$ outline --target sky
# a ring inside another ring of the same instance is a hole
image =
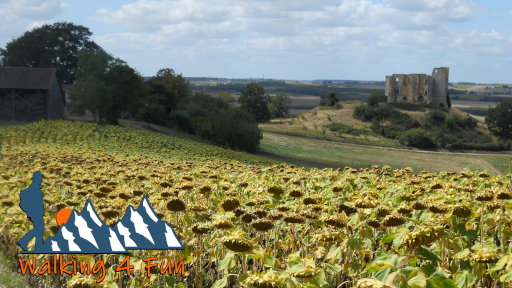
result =
[[[331,79],[348,80],[385,80],[385,76],[396,73],[431,73],[434,67],[450,67],[450,82],[512,83],[512,1],[508,0],[314,0],[159,0],[0,0],[0,47],[5,47],[7,42],[22,35],[26,31],[47,23],[65,21],[88,27],[93,34],[92,39],[112,55],[122,59],[144,76],[153,76],[160,68],[171,68],[187,77],[255,78],[301,80]]]

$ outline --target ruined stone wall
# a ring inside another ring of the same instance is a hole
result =
[[[447,107],[448,79],[448,68],[442,67],[440,68],[435,68],[431,76],[424,74],[394,74],[390,76],[386,76],[385,93],[388,97],[388,103],[403,103],[430,104],[438,106]]]
[[[432,77],[422,74],[395,74],[386,77],[386,81],[385,92],[388,97],[388,102],[393,103],[416,103],[431,104],[430,95],[432,94],[433,82]]]

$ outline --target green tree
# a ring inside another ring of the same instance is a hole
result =
[[[166,114],[168,115],[175,110],[179,103],[184,100],[190,95],[189,84],[181,74],[176,74],[174,70],[169,68],[163,68],[158,71],[155,77],[152,78],[148,83],[150,90],[150,94],[157,94],[158,103],[163,106]]]
[[[337,96],[335,92],[331,91],[332,92],[329,92],[328,96],[321,99],[320,104],[320,106],[325,106],[334,107],[338,102]]]
[[[73,112],[83,112],[87,110],[91,111],[94,115],[99,117],[99,121],[111,124],[117,124],[118,119],[122,113],[129,113],[133,114],[147,94],[147,87],[142,78],[136,71],[121,60],[113,57],[109,54],[101,50],[92,53],[83,51],[79,55],[77,74],[78,81],[76,87],[71,93],[70,107]]]
[[[488,115],[485,119],[486,124],[489,130],[495,135],[502,138],[512,138],[512,101],[505,101],[493,108],[489,107],[488,111]]]
[[[252,82],[245,85],[241,88],[241,94],[238,100],[242,109],[248,112],[254,116],[255,120],[259,123],[267,122],[271,119],[269,110],[268,105],[270,102],[270,98],[265,93],[264,87],[258,83]]]
[[[72,83],[75,79],[75,75],[74,71],[78,64],[78,58],[79,52],[83,50],[91,52],[102,50],[97,44],[89,39],[92,34],[87,27],[66,22],[60,22],[52,24],[47,24],[26,32],[21,36],[8,42],[5,49],[0,49],[0,55],[2,59],[2,65],[36,67],[44,68],[48,67],[57,68],[57,75],[59,80],[63,83]]]
[[[215,122],[213,122],[213,136],[212,140],[219,145],[229,148],[238,150],[242,150],[253,153],[257,152],[261,138],[262,140],[262,133],[257,123],[252,115],[238,107],[229,107],[226,109],[221,111]]]
[[[218,94],[218,98],[229,105],[233,104],[236,100],[229,92],[225,91],[220,91]]]
[[[368,100],[367,101],[369,106],[378,106],[379,103],[382,103],[387,101],[387,97],[384,92],[383,90],[375,90],[368,96]]]
[[[190,96],[179,104],[175,114],[176,123],[180,129],[205,139],[209,140],[218,145],[228,148],[252,152],[256,152],[262,135],[257,123],[252,115],[248,112],[243,110],[239,107],[235,107],[231,106],[222,99],[205,93],[197,92]]]
[[[279,93],[275,96],[271,97],[269,108],[271,118],[284,118],[289,116],[289,110],[291,103],[291,101],[288,95],[283,93]]]

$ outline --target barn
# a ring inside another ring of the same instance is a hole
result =
[[[64,118],[64,108],[65,102],[64,97],[56,77],[56,68],[39,68],[17,67],[0,66],[0,120],[25,121],[31,121],[45,119],[52,120]]]

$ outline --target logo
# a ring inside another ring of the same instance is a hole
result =
[[[128,250],[146,249],[169,250],[167,249],[180,250],[185,248],[176,234],[173,227],[167,222],[160,219],[154,211],[146,195],[142,197],[139,207],[135,208],[131,205],[125,210],[123,217],[111,226],[102,221],[95,209],[91,200],[87,200],[81,212],[74,209],[61,209],[55,217],[59,228],[55,235],[44,240],[44,224],[43,217],[45,213],[43,203],[43,195],[41,189],[43,175],[39,171],[34,173],[31,185],[20,192],[20,207],[27,215],[34,227],[19,240],[18,244],[23,250],[22,254],[105,254],[128,253]],[[35,237],[35,250],[27,251],[28,242]]]

